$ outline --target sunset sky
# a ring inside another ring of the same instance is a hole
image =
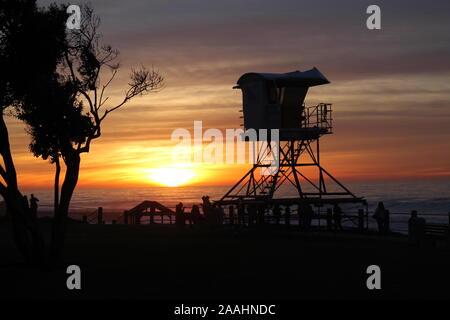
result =
[[[194,120],[202,120],[204,128],[240,128],[241,91],[232,89],[240,75],[249,72],[277,72],[304,71],[316,66],[330,80],[332,84],[311,88],[306,101],[309,106],[319,102],[334,103],[334,134],[322,139],[322,160],[324,167],[342,180],[370,180],[450,177],[450,1],[369,1],[229,0],[225,1],[187,0],[107,0],[91,2],[102,21],[101,30],[105,42],[120,50],[121,71],[108,94],[118,99],[125,89],[129,68],[140,65],[153,66],[165,77],[165,87],[161,92],[135,99],[104,122],[103,136],[92,144],[91,153],[83,155],[79,187],[112,187],[156,185],[155,174],[168,174],[172,168],[190,176],[188,183],[198,185],[231,184],[246,172],[250,165],[228,165],[173,163],[171,153],[175,143],[169,139],[174,128],[192,128]],[[13,150],[21,186],[27,188],[51,188],[53,168],[48,162],[34,158],[28,150],[29,139],[22,124],[13,119],[8,119]],[[366,29],[366,7],[377,3],[382,9],[382,30]],[[43,6],[51,1],[38,1]]]

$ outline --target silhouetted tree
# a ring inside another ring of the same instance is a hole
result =
[[[32,139],[29,147],[35,156],[50,160],[55,165],[54,202],[55,215],[52,230],[50,254],[55,260],[60,258],[64,247],[65,225],[71,199],[78,180],[80,165],[80,154],[89,152],[92,141],[100,137],[102,121],[112,112],[124,106],[133,98],[160,89],[164,80],[159,73],[153,70],[149,71],[142,67],[132,71],[123,99],[117,104],[108,107],[106,91],[118,72],[119,64],[115,62],[118,56],[118,51],[107,45],[100,45],[100,36],[97,31],[100,21],[91,8],[84,5],[82,12],[81,29],[68,31],[64,25],[67,19],[66,6],[53,5],[46,9],[38,9],[34,0],[0,0],[0,105],[1,109],[0,128],[0,152],[4,164],[0,167],[0,193],[4,198],[13,221],[14,237],[21,252],[28,261],[43,259],[43,243],[37,223],[32,217],[28,204],[19,190],[15,168],[11,154],[8,133],[4,117],[7,108],[14,115],[25,122]],[[60,179],[61,165],[65,166],[65,174],[61,188],[59,184]],[[100,81],[106,70],[110,72],[106,81]]]
[[[106,94],[106,89],[113,81],[119,69],[119,65],[116,61],[119,52],[108,45],[101,45],[98,30],[100,20],[89,6],[83,6],[81,14],[81,28],[68,31],[67,36],[67,49],[64,53],[64,59],[58,70],[58,80],[53,89],[53,102],[35,109],[31,108],[22,109],[19,118],[25,121],[32,137],[31,149],[36,156],[51,160],[55,165],[55,217],[52,231],[51,256],[55,259],[59,259],[63,250],[67,217],[70,203],[78,181],[80,166],[80,154],[89,152],[92,141],[100,137],[102,123],[110,113],[124,106],[133,98],[160,89],[163,83],[163,77],[155,70],[148,71],[143,67],[131,71],[130,79],[123,97],[119,103],[109,106]],[[65,165],[65,174],[61,188],[59,188],[59,177],[61,169],[61,164]],[[110,73],[106,80],[101,82],[101,77],[106,73]]]
[[[20,251],[27,261],[38,262],[42,260],[44,252],[44,244],[35,218],[31,215],[28,203],[19,190],[16,171],[11,152],[8,131],[4,117],[8,112],[15,115],[29,108],[38,108],[47,103],[49,90],[57,79],[56,69],[58,64],[62,61],[67,43],[65,33],[65,22],[67,18],[65,8],[54,6],[44,9],[38,9],[34,0],[0,0],[0,152],[3,163],[0,167],[0,192],[7,205],[7,209],[12,221],[14,239]]]

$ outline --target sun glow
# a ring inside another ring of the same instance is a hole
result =
[[[195,175],[195,171],[193,169],[181,168],[156,168],[151,170],[149,177],[151,180],[160,185],[171,187],[175,187],[187,184],[189,182],[190,182]]]

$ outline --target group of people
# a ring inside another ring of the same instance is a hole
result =
[[[266,223],[268,214],[271,211],[270,219],[276,224],[290,225],[292,218],[298,220],[299,227],[304,230],[310,230],[314,215],[314,211],[311,204],[303,203],[298,203],[297,208],[296,217],[291,211],[292,206],[288,205],[282,206],[278,204],[271,205],[263,204],[250,204],[238,203],[240,204],[228,206],[228,221],[229,225],[260,225]],[[176,205],[175,214],[175,224],[181,226],[188,224],[191,226],[201,223],[205,223],[209,225],[222,225],[225,220],[225,209],[220,205],[211,202],[208,196],[203,196],[201,206],[194,204],[189,212],[181,202]],[[333,215],[334,227],[342,231],[342,210],[336,203],[333,208]]]
[[[266,223],[268,215],[275,224],[290,225],[293,217],[297,220],[300,228],[304,230],[310,230],[315,213],[311,205],[307,203],[301,203],[297,204],[296,218],[291,211],[291,205],[282,206],[278,204],[271,205],[263,204],[248,204],[238,203],[240,204],[228,206],[228,223],[231,225],[260,225]],[[223,207],[215,203],[211,203],[208,196],[203,196],[201,206],[194,204],[189,213],[181,202],[176,206],[175,215],[176,224],[181,226],[187,223],[191,226],[201,223],[205,223],[211,226],[214,225],[218,226],[224,223],[226,215]],[[379,202],[373,217],[376,220],[379,233],[385,233],[389,232],[389,211],[385,209],[383,202]],[[342,230],[343,211],[337,203],[334,204],[330,214],[328,224],[335,230]],[[271,215],[267,214],[271,211]]]
[[[298,220],[299,227],[304,230],[309,230],[311,227],[313,218],[315,214],[311,204],[305,203],[301,203],[297,205],[296,218],[291,211],[291,206],[287,205],[283,207],[278,204],[274,204],[273,206],[259,205],[249,205],[246,207],[240,203],[237,207],[238,214],[237,219],[237,224],[246,224],[248,225],[265,223],[265,217],[267,212],[271,211],[273,220],[275,224],[279,224],[283,221],[284,225],[290,225],[292,217],[293,218]],[[342,230],[342,209],[336,204],[335,204],[332,211],[332,218],[334,222],[334,227],[337,229]],[[234,224],[234,206],[230,206],[229,213],[230,224]],[[245,217],[248,217],[246,222]]]
[[[32,217],[36,218],[37,216],[37,212],[39,199],[34,196],[34,194],[31,194],[30,199],[29,201],[28,198],[25,194],[23,197],[24,202],[26,207],[30,209],[30,214],[31,212]]]
[[[188,220],[190,226],[191,225],[197,224],[200,218],[200,211],[198,206],[197,205],[193,205],[190,213],[186,212],[184,206],[182,202],[181,202],[176,205],[175,216],[175,224],[180,226],[186,224],[186,220]]]
[[[264,204],[250,204],[246,205],[240,203],[236,206],[230,205],[228,209],[228,218],[229,224],[247,225],[264,224],[266,220],[266,213],[271,210],[275,224],[280,224],[283,219],[285,225],[290,225],[292,216],[291,210],[291,206],[288,205],[283,208],[277,203],[270,207]],[[189,213],[181,202],[176,205],[175,216],[176,225],[186,225],[186,221],[191,226],[204,222],[210,225],[223,225],[225,218],[225,209],[221,206],[210,202],[209,196],[202,197],[202,214],[199,205],[194,204]],[[314,214],[314,211],[311,205],[306,203],[301,203],[297,205],[297,211],[299,227],[304,230],[310,230]],[[372,217],[376,220],[379,233],[385,233],[389,232],[389,211],[385,209],[383,202],[379,202]],[[332,217],[333,225],[335,230],[342,230],[342,220],[343,214],[342,210],[338,204],[334,204],[332,211]],[[37,216],[37,212],[39,199],[32,194],[29,201],[26,195],[23,196],[26,207],[30,208],[30,212],[34,218]]]
[[[205,196],[201,198],[203,202],[201,206],[202,208],[203,214],[201,214],[200,207],[195,204],[192,207],[190,212],[187,212],[182,202],[178,203],[175,210],[175,219],[176,225],[182,226],[186,225],[186,221],[191,226],[201,223],[206,223],[209,225],[222,225],[224,221],[225,214],[224,209],[220,206],[210,203],[209,196]]]

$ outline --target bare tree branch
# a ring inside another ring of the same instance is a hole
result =
[[[102,101],[102,100],[104,93],[105,89],[108,87],[115,77],[117,73],[117,69],[114,69],[110,78],[106,83],[106,84],[102,86],[102,88],[99,101],[99,105],[97,109],[97,112],[103,104],[107,101],[109,97],[106,97],[104,101]]]
[[[104,113],[100,118],[101,122],[108,114],[118,109],[128,102],[131,99],[137,96],[145,94],[151,92],[156,92],[163,87],[162,86],[164,80],[162,76],[155,70],[149,71],[142,67],[138,70],[133,69],[130,76],[129,88],[126,92],[124,97],[121,103],[110,109],[106,109]]]
[[[119,54],[118,50],[114,49],[109,45],[100,45],[99,42],[100,35],[97,30],[100,22],[100,20],[89,6],[83,6],[82,11],[82,15],[81,28],[72,33],[69,40],[71,48],[66,56],[66,63],[70,73],[70,78],[75,88],[78,92],[87,102],[89,106],[89,115],[93,120],[93,124],[91,132],[86,137],[86,141],[77,143],[74,149],[78,154],[85,152],[89,152],[91,142],[101,136],[101,124],[108,114],[122,107],[134,97],[157,91],[162,88],[163,78],[157,71],[153,70],[149,71],[142,67],[138,69],[132,69],[130,76],[130,80],[124,96],[120,103],[112,107],[106,108],[106,102],[109,101],[109,96],[105,96],[108,88],[116,77],[120,64],[115,62]],[[105,67],[111,69],[112,73],[108,80],[102,85],[100,79]],[[101,108],[103,112],[100,114]]]

